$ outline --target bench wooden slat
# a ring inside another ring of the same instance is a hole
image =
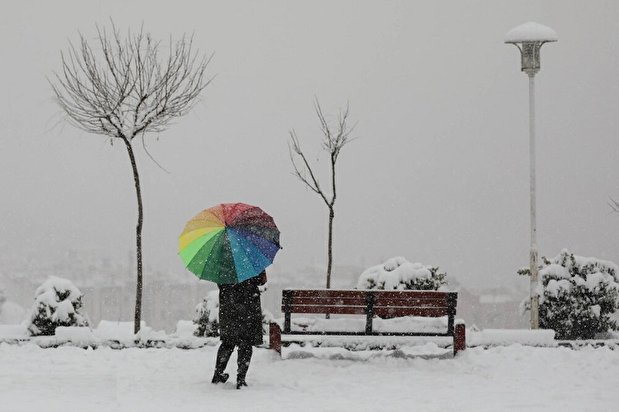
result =
[[[342,298],[344,297],[293,297],[290,303],[293,305],[323,305],[346,306],[364,306],[368,303],[366,297]]]
[[[430,298],[426,299],[422,298],[396,299],[385,297],[379,297],[375,299],[374,304],[375,307],[382,306],[382,307],[399,306],[416,306],[429,307],[427,306],[436,307],[447,307],[449,306],[447,298],[438,299]]]
[[[289,313],[321,314],[359,314],[363,315],[366,314],[366,306],[332,306],[310,305],[289,305]],[[282,306],[282,311],[285,311],[286,307]]]
[[[302,290],[295,290],[285,289],[283,292],[284,295],[287,295],[294,299],[295,298],[360,298],[364,299],[367,295],[367,291],[363,290]]]
[[[339,297],[293,297],[290,303],[294,305],[325,305],[348,306],[359,306],[367,304],[367,297],[361,297],[347,298]],[[374,306],[420,306],[425,307],[429,306],[434,307],[448,307],[448,303],[447,298],[439,299],[429,299],[419,298],[401,299],[383,298],[379,297],[374,302]]]
[[[386,297],[398,299],[407,299],[412,297],[438,299],[445,299],[447,295],[455,292],[420,291],[414,291],[408,290],[404,291],[390,290],[346,290],[326,289],[322,290],[310,289],[284,289],[283,292],[293,297],[343,297],[347,298],[360,297],[364,297],[369,293],[371,293],[378,297]]]
[[[384,318],[388,318],[408,316],[435,317],[447,316],[449,314],[447,308],[419,307],[391,307],[389,308],[379,307],[374,309],[374,314],[379,317]]]
[[[408,316],[437,317],[445,316],[449,315],[448,308],[432,307],[413,307],[399,306],[397,307],[374,307],[374,314],[379,317],[384,318],[388,318]],[[366,306],[360,306],[314,305],[292,305],[288,307],[289,313],[314,314],[366,314]],[[286,307],[282,306],[282,311],[285,311]]]
[[[368,290],[365,292],[370,292],[379,297],[386,297],[396,299],[408,299],[412,297],[424,298],[439,299],[445,299],[447,294],[448,295],[453,292],[422,291],[414,291],[408,290],[404,291],[384,290]]]

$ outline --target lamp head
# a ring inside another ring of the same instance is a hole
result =
[[[507,33],[505,37],[505,43],[510,44],[514,44],[519,50],[521,54],[521,70],[533,77],[540,69],[540,50],[542,45],[549,42],[556,42],[558,39],[556,32],[550,28],[534,22],[529,22],[514,28]]]

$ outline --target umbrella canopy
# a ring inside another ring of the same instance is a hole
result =
[[[196,274],[198,278],[212,281],[218,284],[235,284],[258,275],[273,262],[274,257],[280,249],[279,237],[280,233],[275,224],[273,218],[258,207],[242,203],[226,203],[209,208],[199,213],[188,222],[179,238],[179,254],[188,270]]]

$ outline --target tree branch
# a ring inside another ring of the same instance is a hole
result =
[[[110,30],[97,26],[96,49],[92,47],[86,37],[80,33],[79,49],[70,43],[67,54],[61,53],[61,70],[54,73],[54,78],[49,81],[60,106],[74,125],[87,132],[118,138],[121,134],[131,141],[136,135],[152,132],[160,132],[166,129],[171,120],[188,112],[197,101],[202,90],[209,85],[212,79],[207,79],[204,73],[213,56],[202,56],[193,46],[193,37],[183,36],[175,42],[171,37],[167,55],[163,60],[159,55],[162,43],[153,41],[152,37],[141,28],[136,34],[130,31],[123,37],[112,21]]]

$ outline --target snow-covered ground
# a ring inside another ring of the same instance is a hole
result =
[[[73,347],[42,349],[33,344],[17,345],[0,344],[0,409],[10,411],[58,411],[77,410],[100,411],[190,411],[205,410],[232,411],[473,411],[613,411],[619,409],[619,352],[606,348],[573,350],[565,348],[540,348],[517,345],[487,349],[469,348],[455,358],[438,355],[444,350],[430,343],[417,347],[405,347],[397,351],[349,352],[338,348],[284,349],[285,360],[281,360],[271,351],[257,348],[248,377],[249,387],[237,392],[232,383],[214,386],[209,382],[213,369],[216,347],[210,346],[195,350],[167,349],[135,349],[115,350],[107,348],[85,350]],[[235,374],[234,356],[228,369]]]

